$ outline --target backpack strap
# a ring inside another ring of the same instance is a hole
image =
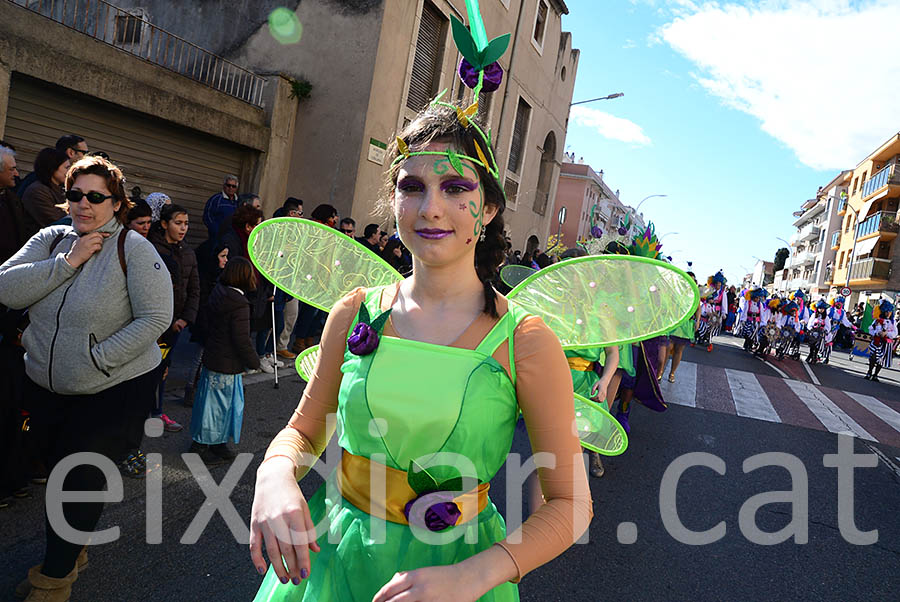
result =
[[[117,249],[119,262],[123,273],[127,279],[127,265],[125,257],[125,243],[128,232],[128,228],[123,228],[120,232],[117,243]]]
[[[49,256],[52,256],[55,249],[66,235],[66,232],[61,232],[55,237],[51,243],[49,252]]]

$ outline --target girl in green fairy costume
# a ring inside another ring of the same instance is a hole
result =
[[[584,532],[593,513],[574,422],[571,381],[560,341],[538,316],[530,316],[494,291],[489,282],[504,256],[503,191],[489,169],[491,150],[467,120],[448,107],[432,106],[407,126],[389,152],[396,160],[390,172],[388,201],[402,240],[414,257],[413,276],[397,284],[353,292],[337,303],[329,315],[314,372],[290,423],[274,440],[258,473],[251,522],[251,557],[264,574],[263,546],[271,563],[256,600],[518,600],[516,582],[527,572],[559,555]],[[554,454],[557,466],[538,470],[545,503],[508,537],[503,519],[487,495],[490,480],[507,459],[518,412],[522,411],[534,451]],[[329,415],[336,413],[342,462],[308,503],[296,483],[334,435]],[[439,452],[451,454],[432,464]]]

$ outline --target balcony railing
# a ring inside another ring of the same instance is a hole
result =
[[[813,240],[817,239],[820,235],[820,226],[813,224],[808,224],[800,230],[799,237],[800,241]]]
[[[229,95],[256,106],[262,106],[262,93],[265,80],[256,74],[156,26],[144,19],[141,10],[126,11],[102,0],[9,0],[15,3],[65,26],[171,71],[175,72]]]
[[[855,261],[850,269],[850,281],[857,280],[868,280],[872,279],[881,280],[889,280],[891,272],[891,261],[887,259],[871,258]]]
[[[879,232],[887,232],[898,233],[898,224],[896,220],[896,213],[877,212],[857,225],[856,237],[859,238]]]
[[[840,231],[836,231],[832,234],[831,243],[831,247],[834,248],[839,246],[840,244],[840,237],[841,233]]]
[[[896,164],[892,164],[885,167],[875,174],[864,183],[862,189],[862,197],[865,198],[873,194],[883,187],[889,184],[895,184],[900,185],[900,172],[895,178]]]

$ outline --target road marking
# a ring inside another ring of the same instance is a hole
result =
[[[780,418],[769,400],[765,392],[753,373],[726,369],[726,373],[737,415],[747,417],[759,419],[771,422],[781,422]]]
[[[814,385],[820,386],[821,384],[815,375],[810,367],[807,362],[806,362],[801,359],[800,362],[806,370],[812,381]]]
[[[829,432],[836,433],[849,432],[861,438],[878,442],[876,438],[871,435],[813,385],[797,381],[785,381],[797,396],[810,410]]]
[[[697,373],[697,364],[690,362],[681,362],[676,373],[676,383],[670,383],[664,378],[660,383],[666,402],[691,407],[696,407]]]
[[[763,360],[764,363],[779,374],[782,378],[787,379],[791,379],[791,377],[786,373],[767,360]]]
[[[850,397],[897,431],[900,432],[900,414],[890,408],[875,398],[867,395],[845,391],[844,393]]]
[[[900,466],[894,463],[882,452],[874,446],[863,441],[864,445],[872,452],[876,455],[882,460],[889,470],[891,470],[897,478],[900,478]],[[896,459],[900,460],[900,456]]]

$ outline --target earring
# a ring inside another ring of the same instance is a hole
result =
[[[483,226],[482,227],[479,239],[480,242],[484,242],[486,237],[486,228],[487,227]]]

